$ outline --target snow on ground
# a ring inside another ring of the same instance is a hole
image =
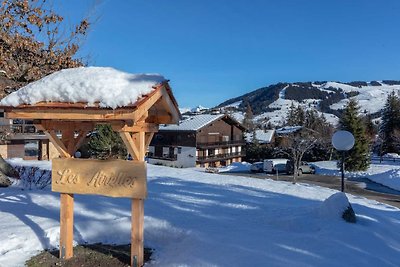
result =
[[[37,81],[31,83],[2,99],[0,104],[6,106],[17,106],[23,104],[27,104],[31,105],[42,101],[49,102],[70,102],[75,103],[79,102],[88,103],[89,106],[99,102],[100,107],[110,107],[114,109],[118,107],[126,106],[134,103],[144,95],[148,94],[154,90],[153,86],[165,81],[164,77],[158,74],[132,74],[119,71],[109,67],[78,67],[80,68],[65,69],[49,75]]]
[[[371,164],[367,171],[359,172],[346,172],[346,177],[360,177],[367,178],[375,182],[386,186],[396,190],[400,191],[400,160],[394,161],[384,161],[381,163],[375,159]],[[316,173],[322,175],[333,175],[340,176],[341,174],[336,164],[336,161],[322,161],[313,163],[316,167]]]
[[[360,197],[347,195],[357,215],[358,222],[354,224],[346,223],[333,212],[321,212],[333,206],[323,201],[338,191],[315,186],[233,176],[204,173],[201,169],[180,169],[148,165],[148,197],[145,203],[145,245],[154,249],[153,261],[145,266],[400,266],[400,209]],[[59,240],[59,196],[49,190],[22,190],[17,186],[0,189],[0,230],[0,266],[22,266],[24,261],[42,249],[57,247]],[[75,243],[93,242],[130,243],[130,199],[83,195],[75,195]]]

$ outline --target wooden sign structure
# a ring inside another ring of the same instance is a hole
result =
[[[131,237],[131,266],[142,266],[144,262],[143,255],[144,199],[146,195],[146,170],[144,161],[145,153],[155,132],[158,132],[158,124],[177,124],[180,118],[180,113],[175,99],[167,82],[163,82],[154,88],[152,92],[131,105],[115,109],[92,106],[88,107],[86,103],[41,102],[34,105],[21,105],[16,107],[6,106],[0,107],[5,109],[7,119],[23,119],[34,120],[36,127],[44,132],[60,154],[62,159],[54,160],[52,189],[60,192],[60,258],[67,259],[73,257],[73,217],[74,193],[93,194],[100,194],[115,197],[127,197],[132,198]],[[110,171],[110,161],[101,161],[95,160],[87,161],[71,158],[79,148],[89,132],[94,130],[96,124],[111,124],[114,131],[118,132],[134,161],[117,162],[118,167]],[[57,133],[61,133],[61,139]]]

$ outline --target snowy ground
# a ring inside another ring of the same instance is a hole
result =
[[[377,160],[373,160],[370,166],[367,171],[361,172],[351,172],[353,173],[346,172],[346,177],[360,177],[367,178],[377,183],[382,184],[393,189],[400,191],[400,161],[398,158],[396,161],[386,160],[381,163]],[[322,175],[334,175],[339,176],[341,175],[336,164],[336,161],[324,161],[320,162],[313,163],[316,167],[316,173]]]
[[[154,260],[145,266],[400,266],[400,210],[378,202],[348,195],[359,220],[356,224],[346,223],[322,201],[338,191],[314,186],[233,176],[203,173],[201,169],[179,169],[149,165],[148,186],[149,194],[145,204],[145,245],[155,249]],[[59,196],[49,190],[22,190],[17,186],[0,190],[0,241],[0,266],[22,266],[25,260],[42,249],[57,247],[59,239]],[[130,200],[84,195],[75,195],[75,243],[90,242],[129,243],[130,231]]]

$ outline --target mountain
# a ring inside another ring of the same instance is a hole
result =
[[[375,118],[380,117],[380,112],[384,105],[388,94],[393,91],[397,92],[400,91],[400,81],[392,80],[364,82],[366,81],[357,81],[345,83],[341,82],[311,82],[279,83],[264,87],[258,89],[240,96],[230,99],[215,107],[229,112],[238,119],[242,118],[247,106],[251,106],[256,121],[269,122],[277,126],[284,124],[287,112],[292,103],[297,106],[300,105],[307,109],[316,109],[319,113],[324,115],[330,123],[337,124],[340,115],[344,107],[350,98],[354,98],[358,101],[360,108],[360,112],[365,114],[370,113]]]

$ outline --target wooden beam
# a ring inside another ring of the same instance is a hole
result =
[[[146,133],[145,140],[145,149],[147,150],[155,133],[153,132],[148,132],[150,133]]]
[[[154,93],[145,99],[145,101],[138,106],[136,112],[135,110],[133,118],[134,122],[140,121],[140,120],[158,100],[162,97],[162,93],[163,87],[156,89]]]
[[[75,144],[74,135],[75,134],[73,129],[66,129],[64,128],[61,133],[62,133],[62,135],[61,140],[63,144],[67,147],[67,150],[70,156],[73,157],[73,149]]]
[[[144,216],[144,203],[143,199],[132,199],[132,204],[131,213],[132,211],[131,220],[131,266],[143,266],[144,262],[143,236]]]
[[[135,114],[134,109],[116,111],[107,109],[90,110],[80,109],[76,110],[72,109],[54,109],[46,110],[24,109],[17,109],[17,108],[13,110],[6,113],[6,117],[9,119],[25,119],[32,120],[36,119],[45,120],[56,120],[79,121],[88,121],[105,122],[115,120],[126,120],[133,119]]]
[[[165,88],[163,88],[162,93],[162,100],[166,109],[171,116],[172,118],[171,124],[178,123],[180,119],[180,115],[178,110],[174,103],[172,101],[170,97]]]
[[[134,159],[140,159],[140,153],[135,143],[132,138],[131,134],[128,132],[119,132],[120,136],[124,143],[127,148],[128,151]]]
[[[77,131],[83,130],[88,131],[93,130],[94,126],[94,122],[88,122],[68,121],[64,121],[44,120],[37,120],[39,121],[35,123],[37,124],[40,123],[43,127],[44,128],[48,130],[64,130],[71,129]]]
[[[140,132],[136,133],[133,133],[133,137],[134,141],[139,153],[138,154],[138,160],[140,161],[144,161],[146,149],[145,146],[145,132]]]
[[[75,153],[80,147],[85,140],[87,135],[90,131],[86,130],[82,130],[78,133],[80,134],[74,139],[76,139],[74,149],[73,147],[73,152],[75,155]]]
[[[71,155],[68,151],[68,150],[65,146],[57,136],[54,130],[49,131],[45,130],[44,132],[45,134],[54,145],[56,149],[59,153],[61,157],[66,158],[70,158],[71,156]]]
[[[137,266],[143,266],[144,262],[144,250],[143,246],[144,228],[144,199],[132,199],[132,206],[131,229],[131,266],[134,266],[136,256],[136,260]],[[145,132],[133,133],[133,137],[135,145],[138,149],[138,154],[137,161],[144,161],[145,153]]]
[[[117,124],[111,124],[114,131],[121,132],[158,132],[158,124],[140,122],[131,126],[124,124],[119,123]]]
[[[74,220],[73,216],[74,196],[73,194],[61,193],[60,196],[60,251],[59,255],[61,259],[68,259],[73,257],[73,220]]]

